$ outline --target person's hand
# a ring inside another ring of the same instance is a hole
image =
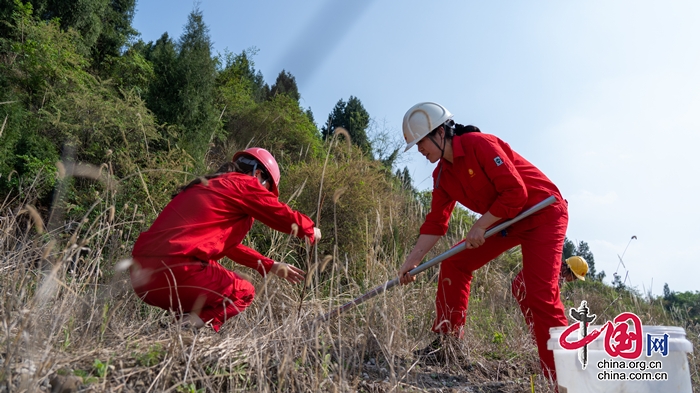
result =
[[[414,282],[416,278],[407,273],[418,266],[429,250],[436,244],[440,237],[441,236],[435,235],[421,234],[411,252],[404,263],[399,270],[398,277],[401,284],[404,285]]]
[[[471,228],[467,234],[464,240],[466,244],[466,248],[473,249],[478,247],[484,244],[485,240],[485,229],[475,223]]]
[[[411,276],[408,272],[418,266],[418,263],[411,260],[412,259],[407,259],[401,267],[398,274],[399,280],[402,285],[405,285],[413,282],[417,279],[415,276]]]
[[[318,242],[322,237],[322,236],[320,228],[316,227],[314,227],[313,230],[314,238],[314,242]]]
[[[467,249],[473,249],[478,247],[484,244],[486,240],[484,236],[488,228],[500,220],[501,218],[493,215],[490,211],[488,211],[480,217],[473,225],[470,229],[464,240]]]
[[[304,271],[292,265],[286,263],[280,262],[274,262],[270,272],[280,277],[285,279],[289,282],[293,284],[299,283],[304,279],[305,273]]]

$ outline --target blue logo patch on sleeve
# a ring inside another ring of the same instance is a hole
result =
[[[502,159],[498,156],[497,155],[494,159],[494,161],[498,167],[499,166],[503,164],[503,163]]]

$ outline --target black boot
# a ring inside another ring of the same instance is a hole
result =
[[[431,365],[440,365],[446,362],[446,353],[447,351],[445,346],[446,342],[442,335],[441,335],[436,338],[427,346],[421,349],[414,351],[413,352],[414,357],[420,361],[426,364]]]

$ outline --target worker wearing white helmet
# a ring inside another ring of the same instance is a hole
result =
[[[447,231],[449,219],[457,201],[480,215],[464,239],[467,249],[441,262],[436,301],[436,318],[433,325],[433,332],[461,337],[463,333],[473,272],[507,250],[518,245],[522,247],[523,261],[522,278],[527,291],[525,298],[532,311],[533,329],[543,370],[548,377],[555,379],[553,352],[547,349],[550,327],[567,326],[565,311],[559,295],[559,280],[562,252],[568,220],[567,205],[556,186],[537,168],[510,148],[508,144],[495,136],[483,133],[476,127],[457,124],[452,120],[453,116],[444,106],[433,102],[422,102],[409,109],[403,118],[403,132],[408,150],[413,146],[432,163],[438,163],[433,175],[434,184],[430,211],[426,217],[415,246],[398,272],[400,282],[405,285],[415,280],[408,272],[417,266],[428,252]],[[483,238],[487,229],[514,216],[553,195],[556,199],[555,203],[511,226],[499,235]]]

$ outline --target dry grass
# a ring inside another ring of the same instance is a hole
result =
[[[115,268],[127,255],[140,227],[136,208],[116,209],[109,202],[114,196],[98,199],[88,219],[47,228],[28,200],[5,201],[0,218],[0,287],[3,292],[0,310],[0,392],[47,391],[60,385],[69,391],[151,392],[228,392],[251,391],[276,392],[356,391],[375,392],[454,391],[501,392],[552,391],[539,372],[538,357],[519,310],[510,293],[510,281],[516,272],[520,256],[517,249],[503,255],[475,274],[465,340],[452,343],[450,355],[444,365],[421,364],[410,353],[432,341],[431,327],[436,269],[427,270],[414,285],[398,287],[325,323],[314,322],[317,317],[393,278],[407,250],[405,238],[387,241],[386,232],[416,220],[417,207],[404,207],[400,215],[379,194],[363,196],[362,204],[374,204],[373,214],[361,235],[366,253],[338,252],[342,237],[325,228],[326,252],[319,253],[293,238],[271,231],[265,233],[269,256],[315,269],[307,285],[293,286],[276,277],[251,277],[257,293],[255,302],[244,313],[227,322],[218,334],[208,329],[182,330],[166,312],[145,305],[134,296],[126,273]],[[563,291],[571,299],[587,298],[591,307],[613,317],[628,302],[607,300],[604,293],[590,293],[582,286]],[[332,174],[326,177],[328,214],[332,223],[338,220],[343,201],[354,193],[352,187],[342,190]],[[638,310],[644,320],[673,322],[670,315],[658,315],[657,308],[640,304]],[[312,188],[300,192],[302,198],[316,199],[318,192]],[[691,356],[694,383],[697,387],[697,361]],[[456,239],[445,239],[435,248],[444,249]]]

